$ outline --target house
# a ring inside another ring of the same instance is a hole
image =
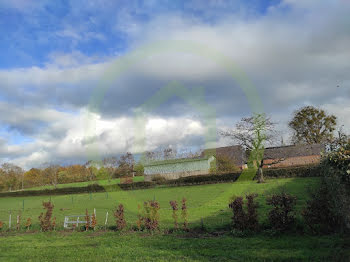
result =
[[[318,164],[321,158],[321,154],[324,150],[325,146],[321,144],[313,144],[311,145],[295,145],[275,147],[266,148],[264,152],[264,159],[263,163],[265,168],[276,167],[286,167],[307,165]]]
[[[192,158],[174,159],[159,161],[152,162],[144,164],[144,173],[145,181],[151,181],[156,178],[163,178],[168,180],[181,178],[182,177],[200,175],[208,174],[210,170],[211,162],[215,161],[215,157],[211,155],[207,155],[209,156],[205,156],[198,158]]]

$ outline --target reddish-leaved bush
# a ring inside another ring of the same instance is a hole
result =
[[[177,229],[178,227],[178,217],[177,213],[178,209],[178,205],[177,201],[170,201],[170,205],[171,205],[173,211],[172,216],[174,220],[174,228]]]
[[[54,206],[50,201],[48,202],[43,202],[43,206],[46,211],[45,215],[42,213],[40,214],[39,219],[41,230],[42,231],[47,231],[52,230],[52,224],[51,219],[53,211]]]
[[[126,227],[126,223],[124,215],[124,207],[121,203],[116,210],[115,209],[114,215],[116,219],[116,222],[117,230],[121,231],[122,230]]]
[[[247,202],[247,211],[244,210],[244,204],[243,197],[236,197],[229,205],[233,212],[232,223],[233,221],[233,228],[234,228],[240,231],[248,230],[255,231],[259,228],[258,217],[257,209],[258,205],[254,200],[257,196],[257,194],[250,194],[246,196]]]
[[[152,232],[158,229],[159,229],[159,214],[158,212],[160,208],[160,206],[158,202],[154,200],[149,200],[151,201],[144,202],[144,205],[145,215],[143,219],[144,223],[146,229]]]
[[[296,197],[288,194],[284,191],[278,194],[274,194],[267,198],[266,202],[273,207],[268,216],[269,217],[269,221],[271,225],[274,229],[279,231],[283,231],[287,230],[291,228],[295,221],[295,215],[293,210],[296,204]]]

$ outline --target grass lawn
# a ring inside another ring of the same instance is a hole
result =
[[[195,237],[189,237],[185,235],[147,235],[143,233],[130,233],[123,235],[113,232],[83,232],[77,233],[60,232],[56,233],[49,233],[21,234],[14,236],[0,236],[0,244],[1,248],[0,257],[1,261],[108,261],[348,261],[349,253],[347,249],[349,245],[346,240],[336,236],[326,236],[318,237],[285,235],[278,237],[257,236],[241,238],[233,237],[228,235],[217,237],[203,235]]]
[[[109,211],[109,220],[108,225],[114,225],[113,218],[113,211],[117,204],[124,203],[126,219],[129,225],[134,225],[137,218],[137,208],[138,204],[142,205],[144,201],[155,199],[159,201],[160,205],[160,224],[161,228],[168,228],[172,226],[171,209],[169,203],[170,200],[177,200],[179,203],[184,196],[188,201],[188,219],[191,226],[198,226],[202,218],[207,228],[218,228],[227,226],[230,222],[232,211],[228,209],[228,199],[233,195],[244,195],[248,193],[258,193],[259,197],[257,199],[260,206],[258,211],[262,222],[266,220],[266,215],[268,207],[265,204],[265,199],[267,195],[285,188],[289,193],[297,196],[297,210],[301,210],[305,206],[305,202],[308,197],[307,191],[309,187],[313,187],[319,183],[319,178],[291,178],[287,179],[270,179],[264,184],[258,184],[254,181],[204,185],[196,186],[170,187],[162,187],[142,190],[109,192],[89,194],[62,195],[58,196],[12,197],[0,198],[0,220],[5,223],[5,228],[7,228],[10,211],[12,214],[12,225],[14,225],[16,216],[21,212],[22,222],[29,217],[32,219],[34,227],[38,227],[38,215],[43,212],[42,205],[42,201],[47,201],[51,199],[55,206],[53,216],[57,217],[58,228],[63,226],[64,216],[69,215],[84,215],[87,208],[90,214],[96,208],[98,225],[103,226],[105,221],[106,212]]]
[[[0,261],[349,261],[349,239],[345,239],[338,236],[312,236],[297,234],[293,235],[269,236],[262,233],[246,237],[233,237],[227,230],[231,222],[232,211],[227,208],[228,200],[232,195],[244,195],[248,193],[258,193],[260,223],[267,222],[266,214],[269,208],[265,205],[266,197],[272,193],[284,189],[289,193],[297,196],[298,224],[301,220],[300,211],[308,198],[308,188],[314,188],[319,182],[319,178],[290,178],[288,179],[270,179],[264,184],[258,184],[254,181],[182,187],[163,187],[141,190],[88,194],[52,196],[51,199],[55,206],[53,215],[57,217],[58,228],[59,232],[39,233],[38,217],[42,209],[41,203],[51,198],[47,196],[29,197],[18,198],[14,197],[0,198],[0,220],[5,222],[3,232],[0,232]],[[167,234],[157,233],[151,236],[146,232],[130,232],[120,233],[111,231],[105,232],[103,228],[106,212],[110,212],[108,226],[114,225],[113,210],[118,203],[124,203],[126,219],[129,228],[135,225],[137,217],[137,205],[146,200],[155,199],[160,202],[160,221],[161,233],[173,227],[169,200],[180,200],[185,196],[188,200],[189,227],[192,229],[191,233],[181,233]],[[86,207],[90,213],[96,208],[99,228],[96,232],[81,232],[63,231],[63,220],[65,215],[84,215]],[[14,231],[16,216],[21,213],[22,225],[28,217],[32,218],[34,225],[30,232],[26,233],[22,226],[21,232]],[[200,226],[202,218],[205,228],[210,232],[227,232],[219,236],[214,234],[196,233],[195,228]],[[4,232],[8,227],[8,222],[10,210],[12,214],[12,232]]]
[[[108,179],[104,180],[93,181],[83,182],[79,182],[63,184],[59,184],[58,183],[57,188],[78,187],[84,187],[90,185],[88,184],[96,183],[100,185],[106,185],[119,184],[120,182],[120,178],[116,178],[118,179],[112,179],[109,181]],[[54,186],[52,185],[49,185],[45,186],[41,186],[37,187],[27,188],[24,190],[35,190],[50,189],[54,189]],[[144,181],[144,176],[135,176],[133,179],[134,182]]]

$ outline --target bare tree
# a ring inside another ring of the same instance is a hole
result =
[[[272,144],[276,136],[275,125],[271,120],[271,119],[264,114],[260,113],[253,114],[253,116],[241,119],[241,121],[236,124],[235,128],[230,129],[220,132],[221,136],[228,138],[241,145],[249,154],[248,164],[250,168],[251,167],[257,168],[257,174],[258,182],[260,183],[264,182],[263,173],[262,169],[263,165],[264,149],[267,144]]]

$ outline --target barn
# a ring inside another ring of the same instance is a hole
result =
[[[319,164],[321,157],[321,153],[325,150],[325,146],[321,144],[312,144],[310,145],[295,145],[275,147],[266,148],[264,152],[264,168],[279,167],[287,167],[308,165]]]
[[[196,158],[170,159],[170,160],[157,161],[144,164],[144,173],[145,181],[151,181],[156,178],[160,177],[168,180],[181,178],[182,177],[208,174],[209,172],[211,163],[215,160],[215,156],[204,156],[206,157]]]

